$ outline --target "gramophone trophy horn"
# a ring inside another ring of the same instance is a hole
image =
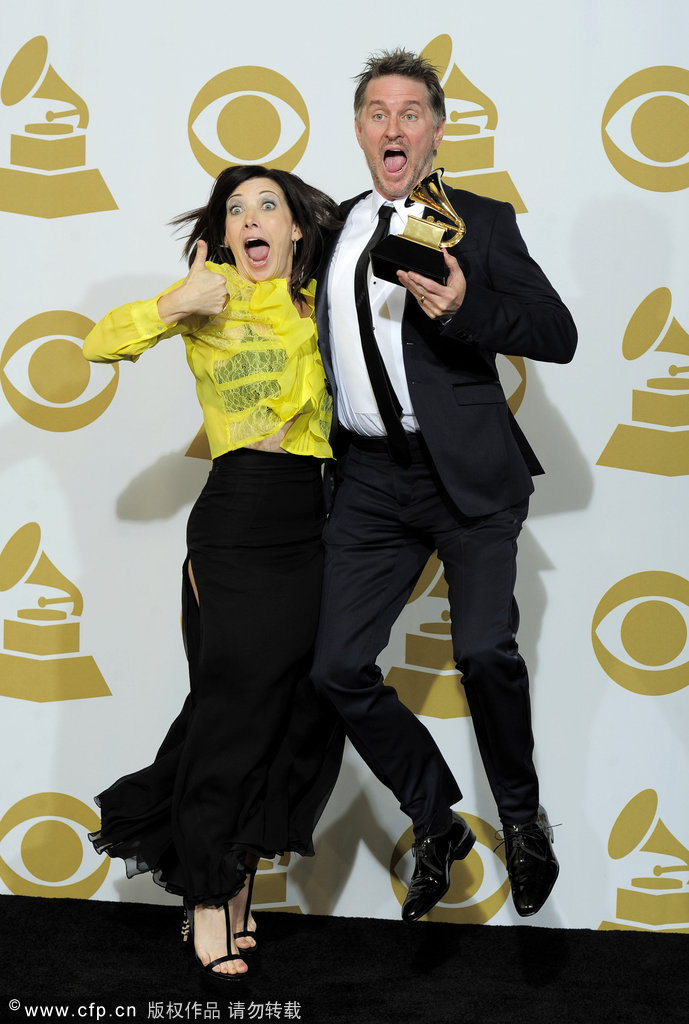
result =
[[[50,123],[63,118],[78,116],[78,128],[86,128],[89,119],[87,106],[84,101],[55,71],[53,67],[47,64],[48,44],[45,37],[37,36],[24,45],[14,57],[4,77],[0,91],[0,97],[5,105],[11,106],[31,96],[73,105],[64,111],[48,111],[44,122],[24,126],[27,132],[39,134],[66,134],[74,131],[74,126]]]
[[[50,65],[42,82],[33,96],[72,105],[63,111],[48,111],[46,117],[47,123],[54,123],[59,119],[78,116],[77,128],[83,129],[87,127],[89,119],[88,109],[82,97],[69,86],[64,81]],[[26,131],[39,131],[44,135],[50,130],[46,124],[39,125],[26,125]],[[61,125],[62,133],[72,132],[75,128],[71,125]],[[54,131],[59,125],[54,124]]]
[[[58,608],[52,610],[47,606],[56,605],[71,605],[71,615],[80,616],[83,610],[83,598],[75,584],[60,572],[44,552],[41,553],[33,572],[27,577],[26,582],[36,584],[61,591],[60,596],[53,597],[42,595],[37,600],[38,608],[22,610],[17,613],[20,618],[36,619],[66,618],[67,612]]]
[[[75,584],[59,571],[41,548],[41,531],[38,523],[30,522],[21,527],[10,539],[0,553],[0,591],[9,590],[21,582],[37,585],[61,592],[59,596],[39,596],[36,608],[18,610],[17,617],[21,619],[42,620],[67,619],[67,612],[61,609],[50,609],[51,605],[71,605],[71,615],[80,616],[83,610],[83,598]]]
[[[656,865],[653,870],[654,876],[658,877],[664,874],[689,871],[689,851],[670,831],[661,819],[658,819],[656,826],[646,842],[641,848],[644,852],[656,853],[664,857],[671,856],[682,862],[678,865]]]
[[[457,245],[466,233],[465,225],[452,206],[444,191],[441,180],[443,169],[438,168],[422,179],[412,190],[404,205],[411,206],[418,202],[443,218],[445,222],[437,221],[435,217],[430,215],[421,218],[410,216],[403,232],[400,236],[389,235],[380,242],[371,253],[373,271],[376,277],[398,284],[397,270],[411,270],[444,284],[449,273],[441,250]]]
[[[448,248],[454,246],[462,239],[466,232],[464,221],[459,217],[446,196],[441,179],[443,168],[435,170],[416,185],[405,202],[406,207],[418,202],[429,208],[446,219],[449,224],[439,224],[430,216],[421,219],[410,216],[407,223],[403,236],[435,248]],[[425,240],[427,226],[431,229],[428,233],[429,241]],[[414,236],[418,230],[418,237]]]

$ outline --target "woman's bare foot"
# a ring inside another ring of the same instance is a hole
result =
[[[231,934],[227,931],[224,907],[215,908],[198,905],[194,909],[194,944],[196,953],[202,964],[206,966],[216,959],[224,956],[236,954],[240,952]],[[234,975],[245,974],[248,970],[246,963],[240,958],[224,961],[212,968],[213,972]],[[234,927],[232,913],[230,913],[231,929]]]
[[[237,948],[239,952],[256,949],[257,944],[253,935],[243,935],[238,933],[247,932],[256,933],[256,923],[250,910],[245,925],[245,914],[253,873],[249,873],[246,878],[243,888],[229,903],[231,927]]]

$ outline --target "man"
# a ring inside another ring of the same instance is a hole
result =
[[[495,365],[496,352],[564,363],[573,358],[577,333],[569,312],[526,250],[510,205],[448,188],[448,197],[466,225],[466,236],[444,257],[448,274],[445,285],[414,272],[398,272],[398,285],[371,278],[366,249],[379,224],[391,216],[390,233],[400,234],[409,213],[422,217],[424,209],[404,206],[411,189],[429,172],[445,126],[444,96],[434,68],[413,53],[397,49],[368,59],[355,93],[355,132],[372,176],[373,189],[342,205],[344,226],[322,261],[317,300],[319,341],[334,400],[338,488],[326,535],[326,567],[321,618],[313,674],[317,687],[330,698],[345,721],[351,742],[378,777],[392,790],[413,823],[415,868],[401,916],[413,922],[429,911],[449,888],[451,864],[467,856],[476,838],[465,821],[450,808],[462,795],[431,734],[384,683],[376,660],[430,553],[437,547],[449,589],[454,657],[463,679],[479,748],[503,826],[514,906],[523,917],[537,912],[549,895],[558,873],[550,824],[539,800],[533,750],[527,671],[515,641],[519,615],[514,599],[516,544],[539,463],[507,407]]]

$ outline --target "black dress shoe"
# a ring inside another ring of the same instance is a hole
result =
[[[530,916],[538,912],[547,899],[559,874],[559,865],[552,848],[553,830],[543,807],[539,805],[538,814],[534,819],[524,824],[503,826],[507,868],[511,886],[513,901],[518,914],[523,917]]]
[[[414,922],[429,912],[446,893],[450,884],[450,868],[453,861],[464,859],[469,853],[475,842],[475,835],[465,820],[453,811],[452,816],[452,824],[446,832],[440,835],[426,837],[414,843],[413,850],[416,864],[407,895],[402,908],[402,919],[408,922]]]

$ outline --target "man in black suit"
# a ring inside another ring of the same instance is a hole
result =
[[[338,487],[326,534],[326,572],[313,678],[343,716],[351,742],[377,776],[390,788],[413,821],[415,868],[401,916],[413,922],[437,904],[449,887],[451,864],[467,855],[476,839],[465,821],[450,808],[462,795],[431,734],[385,684],[376,661],[431,552],[437,548],[449,589],[454,657],[462,676],[482,759],[502,821],[513,900],[520,915],[534,914],[547,899],[558,873],[548,818],[539,803],[526,668],[516,645],[518,613],[513,594],[517,540],[540,465],[508,408],[496,369],[496,353],[560,362],[570,361],[576,347],[576,330],[569,312],[525,247],[511,205],[448,188],[448,197],[466,225],[466,236],[444,257],[448,275],[445,285],[414,272],[399,272],[397,285],[370,276],[368,250],[372,236],[400,233],[408,216],[424,210],[404,207],[411,190],[429,172],[445,126],[444,94],[432,65],[408,51],[398,50],[371,57],[359,78],[355,98],[355,131],[373,179],[373,189],[342,205],[344,225],[323,258],[316,305],[320,347],[333,396]]]

